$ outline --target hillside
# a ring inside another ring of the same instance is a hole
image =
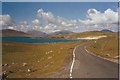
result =
[[[118,34],[114,32],[115,33],[111,32],[107,32],[95,31],[88,31],[84,32],[78,33],[64,34],[51,36],[49,37],[56,38],[79,38],[90,37],[103,36],[105,35],[108,36],[115,34]]]
[[[116,35],[118,34],[114,35],[104,38],[99,39],[94,42],[96,43],[94,43],[87,48],[89,51],[97,55],[99,55],[103,57],[109,58],[118,59],[118,53],[119,55],[118,50],[119,50],[118,47],[118,35]]]
[[[20,31],[9,29],[2,29],[4,30],[0,30],[0,36],[31,36],[28,34]]]
[[[106,29],[104,29],[100,31],[104,32],[111,32],[113,31]]]

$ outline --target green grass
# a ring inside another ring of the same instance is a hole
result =
[[[44,77],[48,75],[53,72],[58,71],[64,68],[64,66],[68,64],[70,59],[71,56],[72,58],[72,51],[75,46],[83,43],[87,41],[81,41],[79,42],[64,42],[45,44],[38,44],[26,43],[10,42],[3,42],[2,47],[3,45],[3,57],[2,55],[3,60],[3,64],[9,64],[9,66],[7,66],[3,67],[3,71],[7,71],[8,75],[8,77],[38,77],[42,76]],[[33,72],[29,73],[28,74],[27,69],[32,69]],[[23,63],[27,63],[29,65],[25,66],[22,66]],[[50,52],[51,53],[47,54],[46,54],[46,52]],[[11,71],[14,73],[9,73],[9,71]],[[11,64],[14,62],[16,64]],[[53,51],[51,52],[49,51]],[[50,58],[51,57],[53,58]],[[51,59],[48,59],[49,58]]]

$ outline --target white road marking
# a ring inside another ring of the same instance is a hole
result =
[[[69,73],[71,79],[72,77],[73,68],[75,61],[75,51],[78,46],[76,46],[73,51],[73,59],[70,70],[70,75]]]
[[[101,57],[98,55],[98,56],[94,54],[86,49],[86,46],[84,47],[87,52],[88,53],[89,53],[97,57]]]
[[[85,49],[89,54],[89,52],[86,48],[86,47],[85,45]]]

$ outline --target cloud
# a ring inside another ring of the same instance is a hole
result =
[[[12,29],[20,31],[24,31],[25,32],[29,30],[40,30],[41,29],[40,25],[40,21],[37,19],[36,19],[32,21],[32,25],[31,25],[27,23],[29,22],[25,21],[18,22],[18,24],[15,23],[10,15],[6,14],[7,15],[0,15],[0,29]]]
[[[31,29],[36,30],[42,30],[42,24],[41,24],[39,19],[34,19],[32,22],[33,28]]]
[[[99,30],[104,28],[109,29],[113,29],[114,31],[114,28],[117,28],[118,18],[118,14],[117,10],[116,12],[110,9],[108,9],[103,12],[101,12],[95,9],[88,9],[87,14],[87,15],[86,19],[82,20],[82,19],[71,20],[73,19],[69,20],[67,19],[59,16],[55,16],[52,12],[44,11],[43,9],[39,9],[37,12],[37,14],[40,18],[44,19],[47,25],[43,28],[45,29],[49,30],[48,29],[56,30],[56,27],[53,26],[57,26],[57,28],[61,30],[62,28],[62,30],[66,29],[77,32],[88,30]],[[117,24],[116,25],[116,26],[114,25],[113,28],[111,28],[113,24]]]
[[[62,27],[67,26],[65,27],[69,26],[67,27],[72,26],[73,26],[74,21],[73,20],[69,20],[59,16],[56,16],[51,12],[44,11],[43,9],[39,9],[37,12],[37,14],[40,18],[44,19],[47,23],[47,24],[51,23],[49,24],[54,24],[58,26],[64,26]]]
[[[36,19],[32,21],[32,24],[30,24],[26,21],[19,22],[21,23],[17,25],[17,30],[23,31],[26,32],[30,30],[37,30],[38,31],[42,29],[42,26],[41,28],[40,24],[39,20]]]
[[[36,19],[32,21],[32,24],[38,26],[40,26],[40,21],[37,19]]]
[[[25,31],[23,32],[30,30],[28,29],[32,29],[31,28],[27,21],[21,21],[17,26],[17,30],[21,31]]]
[[[49,22],[49,23],[53,23],[56,22],[56,19],[54,15],[50,12],[46,12],[42,9],[39,9],[37,12],[38,16],[43,18],[45,20]]]
[[[106,22],[113,24],[119,23],[118,22],[118,12],[116,12],[110,9],[108,9],[104,12],[104,16],[105,15],[107,19]]]
[[[116,12],[110,9],[105,10],[103,13],[95,9],[90,9],[86,12],[88,13],[88,18],[90,18],[85,21],[86,22],[90,24],[113,24],[118,23],[118,12]]]
[[[83,20],[79,19],[79,22],[85,26],[86,26],[86,29],[91,30],[98,30],[105,29],[109,29],[113,31],[118,31],[118,11],[114,11],[110,9],[108,9],[103,12],[101,12],[95,9],[89,9],[87,12],[87,19]]]
[[[8,29],[14,29],[14,27],[13,26],[9,26]]]
[[[11,26],[14,24],[14,23],[10,15],[6,14],[7,15],[0,15],[0,23],[2,23],[2,25]]]
[[[61,27],[59,27],[54,24],[48,23],[50,24],[46,24],[43,29],[44,32],[50,33],[59,29]]]
[[[28,22],[27,21],[23,21],[19,23],[22,25],[28,25]]]
[[[118,11],[120,10],[114,11],[112,9],[108,9],[102,12],[95,9],[88,9],[86,12],[86,17],[83,21],[83,19],[69,19],[62,17],[54,15],[52,12],[43,10],[44,9],[39,9],[37,12],[38,19],[35,19],[30,22],[32,23],[28,23],[27,21],[16,22],[20,24],[16,24],[13,20],[10,15],[6,14],[7,15],[0,15],[0,22],[4,28],[14,29],[26,32],[26,31],[31,30],[35,30],[42,31],[48,33],[49,33],[62,30],[67,30],[75,32],[80,32],[92,30],[98,30],[107,29],[115,31],[118,31]]]
[[[4,14],[6,15],[0,15],[0,29],[12,29],[16,30],[15,22],[13,20],[9,14]]]
[[[7,15],[0,15],[0,29],[2,29],[3,27],[3,29],[11,27],[15,24],[12,19],[10,15],[6,14]]]

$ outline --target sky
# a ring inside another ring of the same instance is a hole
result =
[[[75,32],[79,32],[95,30],[109,29],[113,31],[117,31],[118,29],[118,24],[117,26],[118,20],[118,3],[116,2],[3,2],[2,5],[2,14],[0,14],[0,18],[2,18],[2,20],[0,21],[2,24],[2,28],[6,28],[13,29],[26,32],[26,31],[33,30],[43,31],[44,32],[49,33],[61,30],[67,30]]]

